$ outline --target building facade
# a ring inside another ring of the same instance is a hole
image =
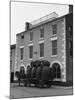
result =
[[[16,44],[12,45],[10,47],[10,79],[12,83],[14,79],[14,74],[15,62],[15,58],[16,48]]]
[[[25,74],[26,72],[28,63],[29,65],[32,60],[34,61],[37,60],[48,60],[50,63],[50,67],[53,67],[55,76],[56,77],[54,81],[66,82],[71,81],[72,83],[73,77],[73,48],[72,50],[73,44],[73,12],[69,13],[68,14],[61,17],[57,17],[50,20],[43,21],[38,24],[34,25],[29,24],[31,23],[26,23],[26,29],[25,31],[20,33],[16,35],[16,52],[15,67],[15,71],[18,70],[20,70],[21,67],[24,67],[25,69]]]

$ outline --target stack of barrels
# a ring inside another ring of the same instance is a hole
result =
[[[47,85],[47,87],[50,87],[52,83],[52,81],[54,78],[52,73],[52,69],[50,67],[50,62],[45,60],[40,60],[42,61],[39,60],[35,60],[37,61],[33,61],[30,63],[30,67],[28,64],[27,71],[27,79],[28,83],[31,83],[29,84],[33,83],[37,86],[44,87],[44,85]]]

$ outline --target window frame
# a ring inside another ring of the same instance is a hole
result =
[[[29,59],[31,59],[32,61],[33,57],[33,45],[29,45]],[[31,54],[30,47],[32,47],[32,52]],[[32,58],[31,56],[32,53]]]
[[[30,41],[33,41],[33,31],[30,31]]]
[[[57,56],[58,52],[58,44],[57,42],[56,47],[53,47],[53,42],[52,45],[52,56]],[[53,40],[51,42],[57,41],[57,39]],[[53,53],[53,50],[56,50],[56,53]]]
[[[43,58],[44,57],[44,42],[41,42],[39,43],[40,55],[39,56],[40,56],[40,58]],[[43,48],[41,48],[42,43],[43,44]],[[41,57],[41,53],[43,53]],[[43,49],[41,50],[41,49]],[[43,51],[42,50],[43,50]]]
[[[40,39],[43,39],[44,37],[44,27],[41,27],[40,30]]]
[[[60,68],[60,65],[58,64],[59,66],[57,66],[56,67],[54,66],[55,69],[55,72],[53,71],[54,74],[55,74],[55,77],[56,79],[61,79],[61,68],[60,71],[58,71],[58,68]],[[60,77],[58,77],[58,74],[60,74]],[[56,65],[57,63],[55,63]],[[54,69],[53,69],[54,70]]]
[[[69,34],[71,37],[73,33],[73,29],[72,25],[69,25],[68,30],[69,30]]]
[[[20,47],[20,60],[22,61],[24,58],[24,46]],[[23,50],[23,54],[22,51],[21,50]],[[21,55],[21,53],[22,53],[22,54]]]
[[[71,41],[69,41],[69,53],[70,57],[73,57],[73,42]]]
[[[56,35],[57,33],[57,23],[53,23],[55,24],[52,24],[52,35]]]

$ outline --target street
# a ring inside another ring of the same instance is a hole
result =
[[[73,88],[72,87],[68,87],[56,86],[51,86],[51,88],[43,88],[43,89],[32,86],[33,87],[25,87],[22,85],[19,87],[17,83],[12,83],[10,87],[11,87],[10,92],[10,98],[13,99],[14,98],[15,99],[22,98],[35,97],[40,97],[51,96],[55,96],[68,95],[72,95],[73,93]]]

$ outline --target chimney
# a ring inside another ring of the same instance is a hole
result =
[[[26,31],[30,29],[31,28],[31,24],[28,22],[26,22],[25,25],[25,29]]]
[[[73,5],[69,5],[69,13],[73,13]]]

